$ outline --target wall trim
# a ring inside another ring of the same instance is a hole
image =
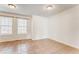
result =
[[[79,49],[79,47],[77,47],[75,46],[70,44],[63,41],[58,40],[55,38],[48,38],[50,39],[60,43],[68,46],[74,48]]]

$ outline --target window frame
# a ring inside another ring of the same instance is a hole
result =
[[[16,21],[17,25],[16,26],[16,31],[17,29],[16,34],[19,35],[27,35],[28,33],[28,20],[26,19],[21,18],[17,18]],[[20,33],[22,34],[18,33],[18,19],[19,19],[23,20],[22,19],[27,21],[26,24],[27,22],[26,27],[26,33]]]
[[[11,34],[1,34],[1,25],[0,26],[0,33],[1,35],[0,36],[3,35],[1,36],[12,35],[27,35],[29,32],[28,28],[29,30],[28,24],[29,26],[29,21],[31,21],[26,18],[15,17],[9,17],[11,18],[12,18],[12,33]],[[26,32],[27,33],[19,34],[17,32],[17,20],[18,18],[21,19],[27,20],[27,24],[26,27],[27,25]],[[1,17],[8,17],[10,16],[0,16]]]
[[[0,35],[12,35],[13,32],[12,32],[12,26],[13,24],[11,24],[11,33],[8,34],[8,33],[1,33],[1,27],[5,27],[10,25],[2,25],[0,24]],[[8,18],[7,16],[0,16],[0,17],[7,17]],[[13,18],[12,17],[8,17],[11,18],[11,20],[13,20]],[[14,22],[12,21],[12,22]],[[10,19],[9,19],[10,20]],[[0,22],[1,23],[1,22]]]

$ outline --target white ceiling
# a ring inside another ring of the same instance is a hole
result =
[[[54,9],[50,10],[48,10],[44,7],[48,6],[45,4],[16,4],[16,7],[18,8],[14,9],[10,9],[7,4],[0,4],[0,11],[2,12],[6,12],[19,14],[28,15],[35,15],[44,16],[48,17],[46,16],[51,16],[56,14],[60,12],[68,9],[75,6],[77,5],[71,4],[56,4]]]

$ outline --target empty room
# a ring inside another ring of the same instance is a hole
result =
[[[77,4],[0,4],[0,54],[78,54],[79,52],[79,5]]]

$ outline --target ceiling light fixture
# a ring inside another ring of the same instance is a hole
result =
[[[8,4],[9,8],[16,8],[16,5],[14,4]]]
[[[47,8],[49,10],[51,10],[56,6],[52,5],[48,5]]]

